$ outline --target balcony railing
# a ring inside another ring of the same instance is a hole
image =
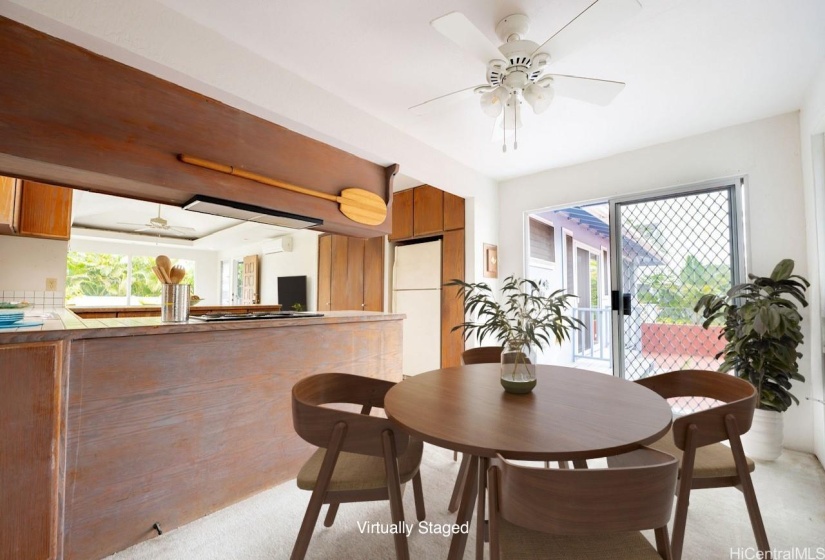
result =
[[[572,308],[572,316],[580,320],[585,326],[572,334],[572,360],[587,359],[600,360],[608,362],[612,362],[611,339],[611,308]]]

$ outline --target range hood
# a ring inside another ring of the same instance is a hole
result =
[[[295,229],[307,228],[323,224],[323,220],[294,214],[233,201],[225,200],[203,195],[197,195],[184,205],[183,209],[212,215],[265,224]]]

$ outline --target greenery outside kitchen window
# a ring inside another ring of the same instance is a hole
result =
[[[155,264],[153,256],[134,255],[134,256],[103,253],[90,253],[70,251],[67,256],[66,300],[71,305],[87,307],[107,306],[160,305],[161,285],[151,269]],[[181,265],[188,271],[182,282],[194,286],[194,261],[176,259],[176,263]]]

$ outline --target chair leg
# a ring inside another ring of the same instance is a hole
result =
[[[403,505],[400,487],[400,478],[398,470],[397,455],[394,437],[391,431],[387,430],[382,433],[383,451],[391,514],[393,524],[399,527],[405,527]],[[406,535],[406,531],[398,531],[394,536],[396,554],[397,560],[409,560],[409,553]]]
[[[453,453],[453,460],[456,461],[457,461],[458,457],[458,453],[459,452],[455,451]]]
[[[573,465],[575,469],[588,469],[588,465],[586,460],[582,459],[572,460]]]
[[[673,560],[681,560],[684,542],[686,521],[693,475],[696,449],[693,443],[695,433],[697,429],[695,425],[690,425],[687,430],[686,442],[681,465],[681,471],[679,475],[676,510],[673,523],[673,531],[671,541],[671,551]]]
[[[324,521],[324,527],[330,527],[333,525],[340,503],[330,503]]]
[[[489,459],[485,457],[479,457],[478,464],[478,490],[476,524],[477,522],[476,533],[476,560],[484,560],[484,544],[486,540],[487,531],[485,507],[486,507],[487,477],[487,470],[489,467]]]
[[[474,506],[474,501],[477,497],[478,467],[478,459],[475,455],[470,457],[467,473],[467,479],[462,492],[462,496],[456,519],[456,524],[461,525],[471,522]],[[453,535],[450,543],[450,547],[448,555],[448,560],[458,560],[463,559],[468,535],[462,532]]]
[[[488,496],[490,524],[489,527],[489,542],[490,560],[499,560],[500,555],[498,535],[499,535],[499,523],[498,500],[499,489],[498,476],[498,468],[493,466],[489,468],[487,472],[488,482]]]
[[[426,515],[420,469],[413,478],[412,482],[414,494],[416,514],[418,520],[421,521],[425,519]]]
[[[557,461],[559,469],[569,469],[570,467],[569,462],[567,461]]]
[[[339,421],[335,426],[321,467],[297,538],[291,556],[291,560],[303,560],[305,556],[332,476],[343,442],[347,426]]]
[[[670,546],[670,542],[668,538],[668,530],[666,524],[664,527],[658,528],[654,531],[657,549],[659,554],[663,560],[672,560],[672,555]]]
[[[728,414],[725,419],[727,425],[730,443],[742,491],[744,495],[747,509],[758,548],[763,554],[765,558],[770,558],[770,548],[763,521],[758,504],[744,452],[739,435],[739,431],[733,416]]]
[[[456,512],[459,506],[460,501],[466,482],[470,460],[470,456],[466,453],[462,455],[462,460],[460,465],[458,474],[451,498],[448,507],[448,511],[452,513]]]

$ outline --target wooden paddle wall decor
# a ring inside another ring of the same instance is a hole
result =
[[[359,223],[343,215],[338,198],[347,187],[356,187],[377,196],[386,206],[391,204],[393,178],[399,166],[382,166],[161,79],[30,28],[0,16],[0,174],[180,206],[197,193],[322,219],[324,224],[316,229],[360,237],[380,236],[391,231],[391,217],[378,224]],[[334,198],[329,200],[262,185],[243,178],[179,163],[179,153],[193,154],[205,159],[222,162],[294,185],[305,185]]]

